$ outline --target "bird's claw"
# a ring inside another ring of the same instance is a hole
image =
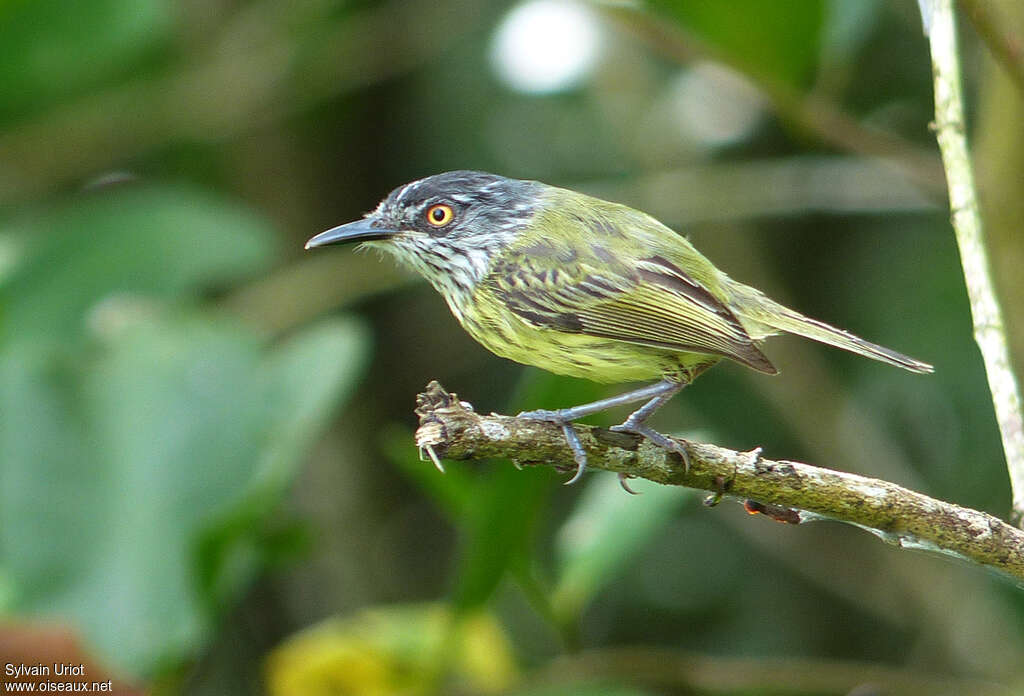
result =
[[[564,485],[571,485],[579,481],[586,469],[587,456],[578,434],[564,411],[539,409],[521,412],[515,417],[553,423],[560,426],[577,466],[576,472]],[[654,430],[638,419],[631,416],[623,423],[609,428],[613,431],[636,434],[649,440],[659,447],[678,453],[682,459],[684,470],[688,472],[690,467],[689,455],[685,447],[678,442]],[[631,494],[637,494],[627,483],[628,476],[620,473],[619,478],[620,484],[624,490]]]
[[[628,493],[632,495],[639,495],[640,493],[634,490],[629,486],[628,481],[632,477],[628,474],[620,472],[618,475],[618,479],[621,487]]]
[[[570,422],[564,421],[560,423],[564,436],[572,451],[574,459],[577,465],[577,469],[575,474],[563,485],[572,485],[579,481],[582,477],[586,469],[587,459],[586,451],[585,451],[577,433]]]
[[[516,417],[553,423],[560,426],[566,441],[573,455],[574,460],[577,466],[575,474],[563,485],[572,485],[578,482],[586,471],[587,461],[587,455],[578,434],[570,421],[557,411],[540,409],[538,410],[520,412]]]
[[[682,460],[684,467],[684,471],[688,473],[690,466],[690,461],[688,453],[685,447],[675,440],[664,435],[641,423],[630,422],[633,420],[628,418],[624,423],[611,427],[610,430],[617,432],[623,432],[639,435],[649,440],[659,447],[678,453]]]

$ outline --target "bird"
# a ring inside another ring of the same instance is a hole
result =
[[[770,376],[779,372],[760,348],[764,338],[781,333],[795,334],[917,373],[931,373],[932,366],[785,307],[752,287],[733,280],[699,252],[691,242],[650,215],[627,206],[536,181],[515,179],[480,171],[460,170],[433,175],[399,186],[362,219],[329,229],[307,240],[305,249],[356,241],[387,252],[420,274],[439,292],[462,327],[479,343],[499,356],[559,374],[605,383],[653,382],[612,397],[571,407],[525,411],[517,417],[558,424],[572,453],[577,470],[567,484],[578,482],[587,468],[587,455],[572,422],[587,415],[626,404],[643,404],[611,430],[636,434],[679,454],[688,468],[690,462],[682,445],[646,424],[653,414],[705,370],[726,358]]]

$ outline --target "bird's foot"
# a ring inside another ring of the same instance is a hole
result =
[[[659,447],[678,453],[683,461],[684,471],[689,471],[690,463],[689,456],[684,446],[675,440],[654,430],[641,422],[635,422],[632,418],[628,418],[624,423],[611,427],[610,430],[617,432],[633,433],[644,437]]]
[[[571,451],[577,467],[574,475],[563,485],[572,485],[579,481],[585,472],[587,463],[587,455],[578,435],[569,419],[561,411],[540,409],[531,411],[525,411],[517,414],[517,418],[550,422],[560,426]]]

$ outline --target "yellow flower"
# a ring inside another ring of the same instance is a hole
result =
[[[445,604],[368,608],[350,617],[331,619],[293,636],[269,655],[266,664],[267,690],[271,696],[417,696],[431,692],[440,684],[455,684],[465,691],[483,694],[505,690],[512,684],[517,674],[509,643],[501,627],[491,614],[482,612],[457,618]]]

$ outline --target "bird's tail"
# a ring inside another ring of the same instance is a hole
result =
[[[848,332],[832,326],[824,322],[810,318],[775,302],[757,292],[758,298],[752,303],[756,308],[750,314],[750,318],[773,329],[799,335],[917,373],[930,373],[934,371],[933,366],[877,344],[872,343]]]

